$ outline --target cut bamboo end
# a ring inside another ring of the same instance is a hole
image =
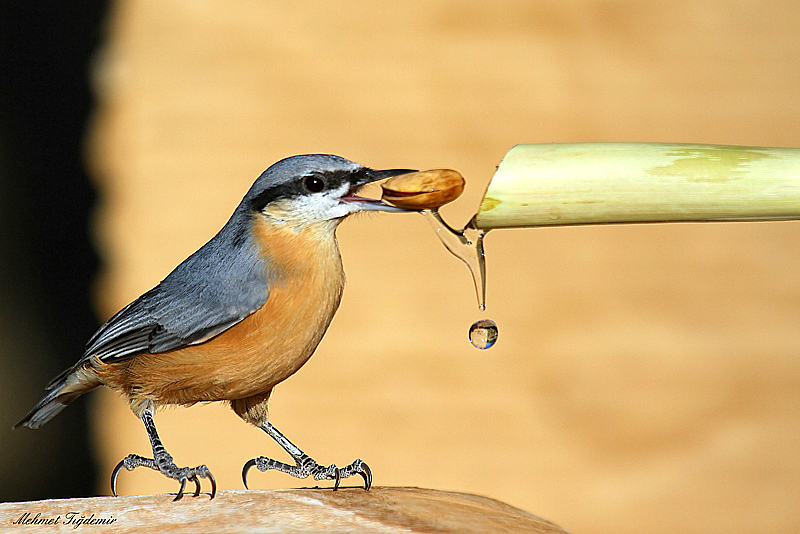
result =
[[[475,219],[475,225],[480,229],[569,225],[626,223],[800,219],[800,149],[709,145],[634,143],[520,144],[507,153],[489,185]]]

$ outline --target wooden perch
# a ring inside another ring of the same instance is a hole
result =
[[[561,144],[517,145],[506,155],[489,185],[475,219],[476,226],[483,230],[498,228],[621,223],[799,219],[800,215],[800,149],[704,145],[627,143],[579,143]]]
[[[190,494],[175,503],[169,495],[88,498],[9,503],[0,504],[0,519],[3,528],[27,532],[30,526],[37,525],[36,532],[103,532],[148,534],[212,532],[337,532],[341,533],[496,532],[566,533],[563,529],[519,509],[495,500],[468,494],[413,488],[377,487],[367,492],[359,488],[343,488],[335,492],[328,489],[301,489],[261,491],[229,490],[219,492],[213,501],[206,494],[193,498]],[[79,524],[80,518],[92,520]]]

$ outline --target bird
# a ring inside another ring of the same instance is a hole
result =
[[[268,402],[274,387],[296,372],[312,356],[338,309],[344,288],[345,276],[335,232],[340,223],[351,214],[364,211],[410,211],[357,195],[362,185],[414,171],[407,169],[375,170],[331,154],[307,154],[288,157],[271,165],[255,181],[220,231],[155,286],[111,317],[92,335],[80,360],[48,383],[46,396],[14,427],[40,428],[80,396],[102,385],[122,393],[134,414],[142,420],[152,447],[152,458],[130,453],[114,468],[110,482],[114,496],[119,472],[146,466],[181,484],[175,500],[182,499],[188,481],[195,484],[194,497],[200,495],[202,477],[211,483],[211,500],[216,495],[216,481],[207,466],[178,467],[158,436],[153,417],[158,407],[170,405],[190,406],[200,402],[225,401],[240,418],[266,432],[292,457],[293,465],[262,456],[246,462],[241,475],[246,488],[248,469],[275,470],[300,478],[335,481],[335,490],[342,479],[360,474],[368,491],[372,484],[372,472],[360,458],[343,468],[320,465],[283,435],[268,421]]]

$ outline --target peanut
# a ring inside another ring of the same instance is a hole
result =
[[[435,169],[401,175],[391,178],[382,185],[382,200],[399,208],[421,210],[437,208],[457,199],[463,191],[465,182],[462,176],[456,171],[448,169]]]

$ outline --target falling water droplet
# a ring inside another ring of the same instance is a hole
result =
[[[496,343],[498,335],[498,329],[496,324],[494,321],[487,319],[476,321],[469,329],[469,335],[470,341],[476,348],[484,350],[490,348]]]

